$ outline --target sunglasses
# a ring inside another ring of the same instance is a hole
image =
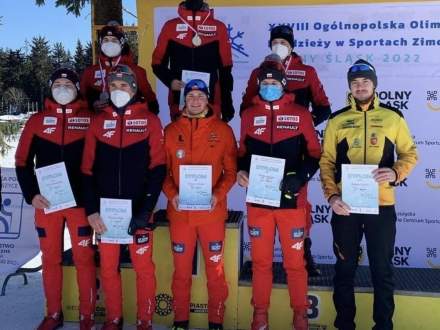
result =
[[[364,64],[356,64],[358,65],[353,65],[349,70],[349,72],[356,73],[354,72],[371,71],[375,71],[371,66]]]
[[[199,79],[195,79],[190,81],[185,85],[185,89],[189,90],[196,89],[203,90],[208,88],[204,81]]]

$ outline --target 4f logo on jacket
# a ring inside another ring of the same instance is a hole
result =
[[[111,138],[115,133],[115,131],[108,131],[102,135],[104,136],[102,137]]]
[[[52,134],[54,131],[55,133],[56,127],[48,127],[50,128],[45,128],[47,129],[43,130],[43,133],[48,134]]]
[[[256,135],[261,135],[265,132],[266,128],[265,127],[262,127],[257,129],[254,131],[255,136]]]

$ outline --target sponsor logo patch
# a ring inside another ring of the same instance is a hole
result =
[[[209,258],[212,262],[216,263],[220,262],[220,261],[222,258],[222,254],[217,254],[219,255],[214,255]]]
[[[55,117],[44,117],[43,124],[43,125],[47,126],[52,125],[56,125],[57,123],[57,118]]]
[[[141,247],[136,250],[136,254],[141,255],[145,254],[147,251],[149,247],[150,246],[144,246],[142,247]]]
[[[185,156],[185,151],[182,149],[180,149],[176,151],[176,157],[179,159],[183,159]]]
[[[261,235],[261,228],[255,227],[249,227],[249,236],[252,237],[257,238],[255,237],[260,237]]]
[[[177,24],[176,27],[176,32],[187,32],[188,30],[188,25],[186,24]]]
[[[115,131],[108,131],[102,135],[104,136],[102,137],[111,138],[115,133]]]
[[[207,32],[213,32],[217,31],[217,26],[213,25],[200,25],[196,28],[200,31]]]
[[[140,127],[147,126],[147,119],[137,119],[135,120],[126,120],[126,126],[131,127]]]
[[[105,120],[103,126],[104,129],[115,129],[116,127],[116,125],[117,121],[115,120]]]
[[[185,245],[182,243],[174,243],[173,241],[173,251],[176,253],[184,253],[185,249]]]
[[[213,242],[209,242],[209,251],[213,252],[217,252],[221,251],[222,247],[222,241],[217,241]]]
[[[292,228],[291,236],[293,239],[297,239],[305,237],[304,236],[304,228],[294,228],[293,230]]]
[[[105,78],[106,76],[106,71],[96,70],[95,73],[94,78],[97,79]]]
[[[257,128],[254,132],[255,135],[261,135],[265,132],[266,128],[264,127],[259,127],[261,128]]]
[[[137,244],[145,244],[149,242],[149,235],[147,234],[137,234],[139,235],[135,235],[135,240]]]
[[[291,248],[296,250],[300,250],[303,249],[304,241],[299,241],[301,242],[298,242],[292,245]]]
[[[186,38],[187,34],[188,33],[179,33],[176,37],[177,39],[182,40]]]
[[[51,133],[55,132],[56,128],[54,127],[48,127],[50,128],[46,128],[43,132],[43,133],[48,134],[53,134]]]
[[[286,75],[291,76],[299,76],[304,77],[306,76],[306,72],[303,70],[287,70],[286,73]]]
[[[299,123],[300,121],[300,120],[299,116],[289,115],[278,115],[277,118],[277,122],[286,123]]]
[[[267,122],[267,116],[259,116],[254,118],[254,126],[265,126]]]
[[[69,118],[68,121],[69,124],[90,124],[90,118],[86,117],[71,117],[73,118]]]

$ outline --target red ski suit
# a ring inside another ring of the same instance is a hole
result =
[[[295,104],[291,94],[285,94],[280,100],[269,103],[256,96],[253,101],[253,106],[245,111],[242,115],[239,154],[239,170],[249,171],[252,154],[286,159],[285,173],[295,172],[302,183],[296,203],[282,195],[279,208],[268,207],[260,205],[247,203],[249,233],[251,240],[251,252],[253,272],[253,288],[252,303],[255,309],[268,310],[272,285],[272,267],[275,230],[278,229],[283,255],[283,263],[287,276],[291,307],[297,310],[303,310],[307,308],[307,275],[303,254],[306,220],[307,192],[305,184],[311,178],[318,168],[320,153],[320,146],[314,128],[311,115],[306,109]]]
[[[82,171],[84,175],[85,203],[87,215],[99,212],[99,202],[100,198],[128,199],[132,201],[133,218],[146,211],[151,214],[161,190],[165,169],[165,157],[161,124],[157,116],[149,112],[145,104],[136,103],[126,106],[121,115],[111,106],[104,109],[100,114],[96,116],[87,133],[82,165]],[[154,272],[155,268],[152,258],[153,238],[153,231],[137,230],[134,235],[134,242],[128,245],[131,259],[136,275],[137,301],[137,319],[144,321],[151,321],[155,308],[155,293],[156,281]],[[119,271],[119,258],[120,248],[119,244],[99,243],[101,266],[101,276],[105,298],[106,312],[106,321],[111,321],[122,317],[122,296],[121,279]],[[144,219],[146,224],[150,219]]]
[[[223,266],[223,259],[225,228],[225,221],[227,217],[227,193],[234,184],[236,176],[236,162],[237,150],[236,141],[231,128],[210,112],[206,118],[192,119],[182,116],[165,129],[165,145],[167,157],[167,173],[163,188],[165,194],[169,200],[179,194],[179,165],[211,165],[213,194],[218,201],[214,209],[210,211],[176,211],[169,201],[167,212],[170,223],[170,228],[175,270],[173,276],[172,289],[174,300],[175,321],[185,321],[189,319],[189,313],[191,290],[192,266],[193,255],[197,240],[199,238],[205,261],[207,278],[208,298],[208,318],[211,323],[223,323],[224,305],[228,292]]]
[[[35,223],[39,238],[42,253],[43,283],[46,299],[48,316],[62,311],[62,256],[64,236],[64,224],[66,223],[70,235],[74,262],[77,272],[77,281],[79,290],[80,314],[88,316],[94,313],[96,294],[96,275],[94,259],[94,252],[91,246],[92,232],[87,220],[84,209],[80,183],[80,165],[86,131],[90,125],[92,113],[88,109],[85,102],[77,101],[63,106],[50,99],[46,99],[44,110],[30,117],[23,130],[16,153],[16,173],[26,202],[31,204],[35,195],[40,194],[34,170],[38,168],[64,162],[77,205],[76,207],[45,214],[43,210],[35,209]]]

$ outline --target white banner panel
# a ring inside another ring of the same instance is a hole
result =
[[[39,253],[39,244],[37,235],[34,224],[34,209],[26,203],[23,197],[13,168],[1,168],[2,182],[2,203],[0,213],[0,275],[6,275],[12,273]]]
[[[295,51],[302,56],[305,63],[315,67],[328,95],[334,111],[344,107],[348,89],[346,75],[348,67],[359,58],[364,58],[375,66],[379,77],[378,89],[381,100],[402,110],[419,148],[420,162],[410,177],[397,190],[398,227],[394,265],[404,267],[440,267],[440,213],[438,205],[440,198],[440,138],[438,132],[440,117],[440,2],[417,2],[412,3],[393,3],[260,7],[215,7],[215,16],[227,25],[232,43],[234,62],[234,102],[237,113],[251,70],[256,67],[269,52],[268,43],[270,29],[279,24],[288,24],[293,27],[295,35]],[[310,185],[309,193],[312,204],[314,225],[312,230],[313,252],[318,263],[334,263],[330,222],[331,212],[322,194],[319,182],[316,175]],[[156,38],[166,20],[177,16],[177,8],[156,8],[154,24]],[[161,116],[164,124],[169,122],[167,102],[167,88],[158,81],[157,90],[161,106]],[[235,187],[229,198],[231,209],[244,209],[245,194],[242,189]],[[238,138],[239,131],[239,115],[231,123]],[[322,139],[324,124],[317,128],[317,133]],[[276,248],[276,258],[280,258],[280,250]],[[244,241],[246,251],[250,245]]]

